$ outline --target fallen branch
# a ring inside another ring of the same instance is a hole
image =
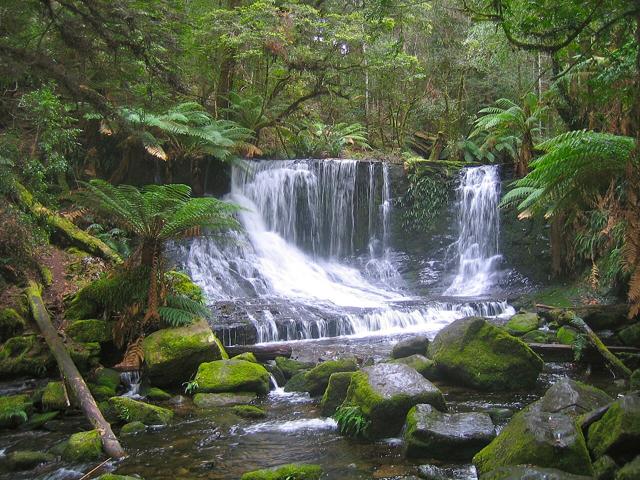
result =
[[[34,319],[51,351],[66,382],[70,387],[82,410],[89,421],[100,434],[104,450],[110,457],[115,458],[125,457],[125,453],[109,424],[104,418],[93,397],[56,330],[53,326],[41,296],[41,288],[36,282],[30,281],[26,290],[27,299]]]
[[[289,358],[292,354],[292,349],[290,345],[276,344],[272,344],[270,345],[246,345],[228,346],[224,348],[231,357],[240,354],[249,352],[254,354],[257,360],[264,362],[265,361],[274,360],[276,357],[281,356]]]

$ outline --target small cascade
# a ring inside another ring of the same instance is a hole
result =
[[[121,372],[120,376],[122,384],[126,387],[126,390],[121,396],[137,399],[142,398],[139,392],[141,387],[142,375],[140,370],[134,370],[128,371]]]
[[[498,269],[501,259],[498,248],[499,232],[499,211],[500,183],[498,167],[491,165],[468,168],[462,170],[460,184],[457,191],[458,199],[458,218],[459,236],[453,246],[457,252],[458,266],[456,276],[444,295],[473,297],[486,294],[497,281],[499,273]]]

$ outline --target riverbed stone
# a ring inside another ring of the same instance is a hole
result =
[[[320,405],[322,415],[326,416],[330,416],[334,414],[336,410],[343,402],[346,397],[349,386],[354,372],[337,372],[330,376],[328,385],[323,395]]]
[[[13,428],[27,422],[28,416],[32,408],[32,404],[29,396],[25,394],[19,394],[0,397],[0,428]]]
[[[435,362],[438,373],[441,377],[456,383],[476,389],[498,391],[530,388],[535,385],[538,376],[544,365],[542,359],[529,348],[526,344],[480,317],[468,317],[455,321],[440,331],[429,347],[429,355]]]
[[[257,419],[266,417],[266,411],[263,409],[254,405],[237,405],[232,408],[233,413],[243,418]]]
[[[618,337],[624,345],[629,346],[636,347],[640,347],[640,322],[636,322],[629,326],[624,328],[618,332]]]
[[[261,394],[266,394],[269,390],[269,381],[270,377],[268,371],[261,365],[241,360],[232,360],[219,360],[201,364],[198,369],[195,379],[197,385],[196,389],[197,393],[216,393],[246,391]]]
[[[42,406],[45,411],[58,410],[64,410],[68,407],[68,403],[64,385],[62,381],[58,381],[54,382],[49,382],[44,389],[41,400]]]
[[[521,338],[523,342],[530,343],[538,343],[542,344],[553,343],[556,341],[556,337],[555,333],[545,330],[536,329],[525,334]]]
[[[115,410],[121,420],[128,422],[139,421],[147,425],[165,425],[169,423],[173,416],[173,411],[168,409],[126,397],[112,397],[108,402]]]
[[[22,332],[26,324],[25,320],[22,317],[14,308],[5,308],[0,310],[0,343],[2,343],[6,340]]]
[[[315,366],[311,363],[303,362],[281,356],[275,358],[276,366],[281,370],[284,375],[286,380],[288,380],[298,373],[302,371],[307,371]]]
[[[166,401],[172,398],[171,394],[157,387],[144,387],[141,391],[141,395],[142,395],[147,399],[153,401]]]
[[[578,331],[572,327],[566,325],[559,328],[556,335],[557,341],[562,344],[567,345],[573,345],[573,344],[578,336]]]
[[[313,396],[319,395],[323,394],[327,387],[331,375],[338,372],[353,372],[357,370],[358,366],[355,358],[345,358],[326,361],[319,364],[310,370],[305,374],[306,390]]]
[[[242,475],[241,480],[318,480],[321,478],[323,471],[319,465],[307,464],[287,464],[265,469],[248,472]]]
[[[596,459],[607,453],[615,459],[623,458],[637,451],[640,440],[640,394],[636,393],[626,395],[615,401],[602,418],[590,426],[588,432],[588,447]]]
[[[284,388],[285,392],[306,392],[306,371],[300,371],[290,378],[288,382],[285,384]]]
[[[590,480],[594,477],[568,473],[558,469],[550,468],[544,468],[526,465],[502,467],[487,473],[480,476],[480,480]]]
[[[102,444],[98,430],[90,430],[92,431],[79,432],[71,435],[63,447],[62,456],[67,462],[86,462],[99,459],[102,455]]]
[[[104,343],[112,341],[112,323],[103,320],[93,319],[88,319],[86,320],[77,320],[72,322],[65,330],[66,334],[78,342],[93,342]]]
[[[476,453],[491,442],[496,436],[495,427],[489,415],[485,413],[470,412],[466,413],[443,413],[427,404],[419,404],[412,408],[407,415],[404,432],[404,438],[407,456],[447,460],[453,459],[462,460],[469,460]]]
[[[410,356],[416,354],[424,356],[426,355],[429,343],[429,339],[425,336],[419,335],[421,336],[415,336],[398,342],[394,346],[391,352],[391,357],[394,359],[398,359]]]
[[[546,412],[542,402],[537,401],[516,414],[496,438],[487,446],[474,456],[473,461],[480,476],[500,468],[521,465],[532,465],[545,468],[555,468],[572,474],[591,476],[593,472],[591,462],[583,434],[573,418],[563,413]]]
[[[529,332],[536,330],[540,324],[540,318],[536,313],[530,312],[521,312],[511,317],[505,326],[505,328],[509,334],[516,336],[522,336]]]
[[[409,356],[400,358],[390,361],[390,363],[404,364],[414,369],[424,377],[430,380],[434,380],[437,379],[437,370],[434,361],[431,360],[422,355],[414,354]]]
[[[160,387],[175,386],[189,380],[197,369],[200,364],[216,360],[229,359],[226,351],[205,320],[200,320],[192,324],[184,327],[163,329],[155,332],[145,338],[142,343],[147,375],[152,384]]]
[[[626,464],[616,473],[615,480],[636,480],[640,479],[640,454],[635,459],[630,462]]]
[[[543,410],[552,413],[563,413],[574,418],[608,404],[614,400],[603,391],[596,387],[589,385],[567,378],[565,378],[550,387],[540,401]]]
[[[228,406],[247,404],[257,399],[257,394],[250,392],[237,392],[235,393],[197,393],[193,399],[195,405],[200,408],[208,408]]]
[[[116,395],[118,386],[119,386],[121,381],[120,372],[112,369],[100,368],[92,375],[91,382],[88,386],[89,386],[91,392],[97,401],[104,401]]]
[[[409,410],[414,406],[420,404],[429,404],[440,410],[446,410],[446,405],[442,394],[439,389],[413,369],[401,364],[381,363],[363,369],[359,372],[354,373],[343,405],[348,406],[357,406],[370,421],[368,435],[375,438],[398,434]]]
[[[132,435],[146,431],[146,426],[143,422],[139,421],[133,421],[123,425],[120,431],[120,435]]]
[[[2,462],[2,466],[7,470],[12,471],[19,471],[30,470],[41,464],[53,461],[56,457],[50,453],[28,450],[22,450],[9,453]]]

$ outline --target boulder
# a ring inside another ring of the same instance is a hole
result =
[[[603,391],[597,388],[571,379],[565,378],[551,386],[540,400],[543,411],[554,413],[563,413],[574,418],[608,404],[614,400]]]
[[[44,377],[48,372],[53,370],[55,362],[46,344],[35,335],[25,335],[8,339],[0,348],[0,378],[6,379],[17,377]]]
[[[103,320],[91,319],[86,320],[77,320],[71,323],[65,330],[66,334],[77,342],[93,342],[104,343],[112,341],[112,324]]]
[[[200,364],[207,362],[229,358],[223,347],[205,320],[200,320],[192,324],[184,327],[163,329],[155,332],[143,339],[142,345],[148,378],[153,385],[162,387],[179,385],[189,380]]]
[[[589,476],[577,475],[565,472],[561,470],[550,468],[544,468],[532,466],[522,465],[520,466],[502,467],[481,476],[480,480],[590,480],[594,477]]]
[[[447,379],[463,385],[481,390],[513,390],[529,388],[535,385],[537,378],[543,367],[543,360],[529,348],[525,343],[479,317],[469,317],[455,321],[440,331],[428,348],[430,356],[435,362],[438,374]]]
[[[55,456],[48,453],[37,451],[23,450],[21,451],[15,451],[8,454],[2,463],[5,468],[10,471],[17,471],[30,470],[41,464],[55,460]]]
[[[67,343],[67,348],[71,357],[79,370],[82,374],[86,374],[99,365],[101,349],[99,342],[92,342],[82,343],[73,341]]]
[[[171,394],[157,387],[147,387],[142,389],[141,394],[148,399],[154,401],[166,401],[173,397]]]
[[[254,393],[248,392],[239,392],[235,393],[197,393],[193,399],[195,405],[200,408],[208,408],[228,406],[247,404],[255,400],[258,396]]]
[[[327,387],[331,375],[338,372],[353,372],[357,370],[358,366],[355,358],[345,358],[343,359],[331,360],[320,363],[305,374],[306,390],[313,396],[323,394]]]
[[[636,390],[640,390],[640,369],[636,369],[632,374],[630,378],[630,389],[631,391]]]
[[[563,413],[555,413],[544,411],[542,402],[537,401],[515,415],[508,424],[490,444],[474,456],[473,461],[480,476],[503,467],[511,467],[519,465],[534,465],[538,467],[558,469],[570,473],[589,476],[593,474],[591,462],[583,434],[572,417]]]
[[[196,391],[199,393],[216,393],[246,391],[247,392],[254,392],[258,394],[266,394],[269,390],[269,381],[270,377],[268,371],[262,366],[258,364],[241,360],[235,360],[219,360],[201,364],[198,369],[195,379],[197,386]]]
[[[614,480],[616,472],[619,468],[616,462],[609,455],[604,455],[593,463],[594,473],[594,477],[598,480]]]
[[[288,464],[270,468],[248,472],[242,475],[241,480],[319,480],[322,475],[323,471],[319,465],[305,464]]]
[[[624,328],[618,332],[618,336],[624,345],[629,346],[636,347],[640,347],[640,321],[633,324]]]
[[[310,363],[301,362],[293,359],[280,356],[275,358],[276,366],[281,370],[286,380],[291,378],[299,372],[304,371],[311,369],[314,365]]]
[[[429,404],[440,410],[446,410],[446,405],[442,394],[439,389],[413,369],[401,364],[382,363],[364,368],[359,372],[353,374],[343,406],[357,406],[368,419],[370,423],[368,434],[372,437],[381,437],[398,434],[410,409],[414,406],[420,404]]]
[[[12,308],[5,308],[0,310],[0,343],[2,343],[8,339],[22,332],[26,324],[24,319]]]
[[[615,476],[615,480],[636,480],[640,479],[640,455],[637,455],[634,460],[626,464],[617,472]]]
[[[285,384],[284,389],[285,392],[306,392],[306,372],[300,371],[290,378],[288,382]]]
[[[556,336],[558,342],[562,344],[569,345],[573,345],[573,344],[578,336],[578,331],[570,326],[563,326],[558,329]]]
[[[102,455],[102,444],[98,430],[92,430],[72,434],[63,447],[62,454],[63,459],[69,462],[76,463],[87,462],[99,459]]]
[[[548,330],[541,330],[537,329],[529,332],[525,334],[521,337],[522,341],[529,343],[539,343],[543,344],[550,343],[554,343],[556,340],[556,335]]]
[[[134,421],[124,424],[120,431],[120,435],[131,435],[144,432],[146,429],[146,425],[142,422],[138,421]]]
[[[435,362],[422,355],[416,354],[390,361],[389,363],[403,364],[413,368],[424,377],[430,380],[435,380],[437,377],[437,371],[435,366]]]
[[[330,376],[328,385],[325,391],[320,404],[322,416],[330,416],[334,414],[336,410],[343,402],[346,397],[353,373],[354,372],[337,372]]]
[[[160,407],[126,397],[112,397],[108,402],[117,413],[120,419],[126,422],[138,421],[148,425],[165,425],[169,423],[173,416],[173,411],[165,408]]]
[[[117,395],[117,389],[121,382],[120,372],[112,369],[100,368],[93,375],[89,387],[96,400],[100,401],[106,400]]]
[[[588,429],[588,447],[596,459],[607,453],[615,459],[624,458],[637,452],[637,446],[640,441],[640,394],[636,393],[625,396],[617,400],[608,410],[599,421],[593,423]]]
[[[237,360],[243,360],[248,361],[254,363],[258,363],[258,362],[255,356],[252,352],[245,352],[232,357],[232,359]]]
[[[515,336],[522,336],[529,332],[536,330],[540,325],[540,319],[536,313],[525,312],[519,313],[510,318],[505,327],[508,333]]]
[[[395,344],[391,352],[391,357],[394,359],[398,359],[411,356],[415,354],[420,355],[426,355],[429,343],[429,339],[425,336],[417,336],[401,341]]]
[[[404,433],[404,438],[408,456],[436,459],[448,461],[452,459],[461,460],[469,460],[480,450],[491,442],[496,436],[495,427],[489,415],[485,413],[442,413],[427,404],[419,404],[412,408],[407,415]]]
[[[63,382],[58,381],[56,382],[49,382],[46,386],[43,392],[41,402],[45,411],[58,410],[64,410],[69,406],[65,389]]]
[[[259,418],[264,418],[266,415],[266,411],[263,409],[253,405],[237,405],[232,408],[233,413],[241,417],[246,418],[254,419]]]
[[[13,428],[27,422],[28,416],[32,408],[30,397],[24,394],[6,396],[0,397],[0,428]]]
[[[40,428],[50,421],[57,417],[61,413],[58,411],[52,411],[50,412],[40,413],[36,413],[30,416],[28,421],[26,427],[30,429],[36,429]]]

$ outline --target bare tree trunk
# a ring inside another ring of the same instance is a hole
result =
[[[41,295],[41,288],[36,282],[30,281],[26,290],[26,294],[33,317],[36,322],[56,361],[60,370],[88,420],[100,434],[104,450],[110,457],[121,458],[126,455],[117,438],[113,432],[110,425],[104,418],[87,386],[52,323],[44,305]]]

